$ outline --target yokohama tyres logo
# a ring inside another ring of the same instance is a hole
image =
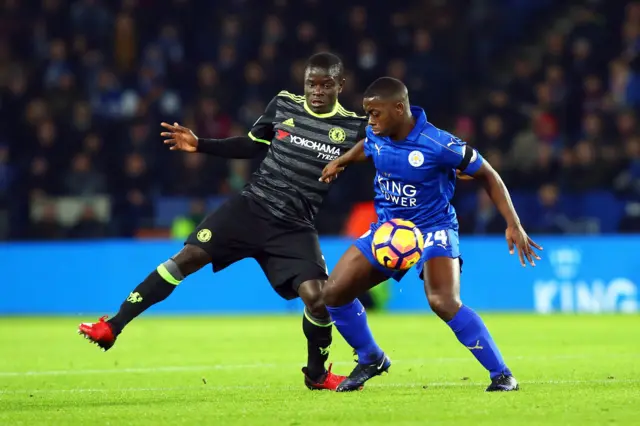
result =
[[[311,149],[318,152],[333,155],[340,155],[340,148],[332,146],[328,144],[318,142],[307,139],[299,136],[291,135],[290,139],[293,144]]]

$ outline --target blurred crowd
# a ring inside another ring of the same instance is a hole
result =
[[[457,133],[483,151],[491,163],[501,172],[510,189],[537,191],[538,211],[528,225],[534,232],[555,233],[589,232],[588,226],[579,226],[580,214],[571,215],[561,202],[563,196],[608,191],[615,195],[613,205],[600,207],[614,209],[619,203],[624,209],[622,220],[611,229],[622,232],[640,232],[640,154],[640,137],[637,115],[640,105],[640,1],[598,1],[588,2],[573,10],[569,31],[551,31],[545,34],[543,55],[540,62],[535,64],[525,57],[515,58],[512,77],[508,85],[491,89],[479,116],[458,118]],[[468,232],[500,232],[505,228],[484,194],[479,194],[477,209],[465,225]]]
[[[271,98],[282,88],[300,94],[305,60],[311,53],[328,50],[338,53],[345,61],[348,81],[340,102],[348,109],[361,112],[361,91],[376,77],[387,74],[402,79],[409,85],[412,103],[424,106],[430,119],[481,149],[492,164],[503,173],[510,189],[538,192],[543,209],[535,228],[552,232],[570,232],[560,224],[564,213],[556,206],[563,193],[608,189],[629,203],[628,214],[640,199],[640,143],[636,111],[640,105],[639,53],[640,45],[640,3],[618,0],[589,1],[572,11],[551,0],[448,0],[340,2],[333,0],[230,0],[223,2],[176,0],[4,0],[0,6],[0,238],[56,239],[135,235],[141,229],[155,227],[161,197],[189,197],[195,209],[177,219],[202,218],[205,198],[229,194],[242,188],[261,159],[227,161],[202,155],[183,155],[167,151],[159,136],[161,121],[179,121],[201,137],[220,138],[245,134]],[[337,233],[352,202],[371,199],[371,172],[365,170],[340,183],[327,202],[325,216],[335,213],[320,231]],[[545,52],[540,62],[511,55],[555,13],[570,13],[570,30],[544,34]],[[502,231],[500,222],[481,196],[470,208],[459,207],[463,231],[480,233]],[[80,200],[72,219],[60,220],[60,198]],[[512,63],[508,85],[493,78],[496,63]],[[473,185],[460,184],[459,197],[476,196]],[[95,200],[97,195],[107,199],[107,208]],[[471,98],[483,92],[479,105]],[[626,227],[635,228],[629,213]]]

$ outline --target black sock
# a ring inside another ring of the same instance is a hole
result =
[[[303,317],[303,330],[308,342],[308,359],[307,366],[309,379],[316,380],[326,373],[325,364],[329,356],[329,349],[332,342],[332,324],[329,317],[325,318],[316,318],[310,315],[306,308]]]
[[[119,334],[126,325],[136,317],[153,305],[163,300],[171,294],[177,286],[180,281],[171,276],[164,265],[161,265],[155,270],[130,293],[128,298],[123,302],[118,313],[108,321],[112,327],[115,334]]]

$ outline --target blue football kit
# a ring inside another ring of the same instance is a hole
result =
[[[364,147],[365,155],[372,158],[377,172],[374,181],[375,198],[374,203],[378,219],[364,235],[356,241],[355,245],[374,266],[399,282],[407,271],[396,271],[388,269],[378,263],[373,255],[371,247],[373,235],[379,226],[391,219],[403,219],[411,221],[419,228],[425,238],[423,255],[417,265],[417,271],[421,274],[425,261],[435,257],[460,258],[457,216],[451,201],[455,191],[456,175],[456,168],[472,175],[482,166],[483,158],[479,153],[455,136],[436,127],[427,121],[426,114],[422,108],[411,106],[411,112],[415,120],[415,126],[405,140],[393,142],[390,138],[376,135],[367,126]]]
[[[434,257],[460,258],[457,216],[451,201],[455,191],[456,169],[472,175],[479,170],[484,161],[478,152],[453,135],[434,126],[428,122],[424,111],[417,107],[410,107],[416,125],[404,141],[393,141],[388,138],[376,135],[367,126],[364,146],[365,154],[373,159],[377,171],[374,184],[375,192],[374,203],[379,220],[372,224],[369,231],[356,241],[355,245],[373,266],[399,282],[406,272],[387,269],[376,261],[371,246],[373,235],[380,225],[391,219],[411,220],[424,234],[424,251],[417,265],[418,274],[422,273],[425,262]],[[337,391],[349,391],[361,389],[365,382],[389,369],[392,361],[377,344],[369,327],[365,308],[357,298],[341,306],[326,306],[336,327],[358,356],[358,364],[347,378],[338,386]],[[518,390],[519,386],[505,362],[486,326],[478,314],[466,305],[461,305],[453,318],[445,320],[458,339],[475,357],[489,373],[492,382],[486,391]]]

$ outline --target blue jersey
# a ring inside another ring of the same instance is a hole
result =
[[[415,265],[420,275],[426,262],[435,257],[459,258],[462,265],[459,245],[457,216],[450,202],[455,192],[456,168],[472,175],[482,166],[483,158],[472,148],[467,146],[463,141],[447,132],[439,129],[429,123],[423,110],[417,107],[411,107],[411,111],[416,121],[415,127],[404,141],[393,141],[386,137],[376,136],[368,126],[364,147],[366,155],[372,157],[377,171],[374,184],[375,194],[374,202],[379,221],[371,225],[370,230],[354,243],[371,264],[388,276],[400,281],[407,271],[388,270],[378,262],[372,251],[373,235],[382,223],[394,218],[410,220],[421,230],[424,236],[424,249],[420,259]]]
[[[455,209],[450,203],[455,191],[456,169],[464,170],[468,174],[474,174],[483,163],[482,157],[472,148],[455,136],[428,123],[424,109],[413,106],[410,110],[416,121],[415,127],[404,141],[393,141],[389,138],[375,135],[368,126],[364,146],[365,154],[373,159],[377,173],[374,184],[375,194],[374,203],[380,224],[394,218],[410,220],[425,234],[431,231],[443,229],[459,229]]]

